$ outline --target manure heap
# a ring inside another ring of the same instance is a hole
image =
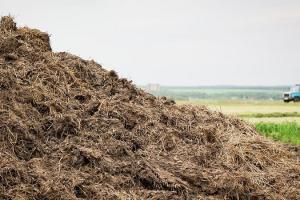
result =
[[[285,145],[271,141],[259,135],[251,126],[240,120],[209,110],[205,107],[179,106],[172,101],[165,98],[157,98],[135,87],[130,81],[121,78],[113,71],[107,71],[94,61],[88,61],[65,52],[57,53],[52,52],[48,34],[35,29],[18,28],[11,17],[2,17],[0,28],[0,158],[0,199],[9,200],[102,199],[212,199],[300,199],[300,161],[296,151]]]

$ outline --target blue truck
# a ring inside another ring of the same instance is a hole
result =
[[[292,87],[291,88],[289,92],[285,92],[283,95],[283,101],[287,103],[291,101],[298,102],[300,101],[300,84],[298,84]]]

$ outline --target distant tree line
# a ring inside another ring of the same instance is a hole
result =
[[[177,100],[185,100],[202,99],[225,100],[231,99],[246,100],[278,100],[282,98],[283,92],[288,90],[288,87],[233,87],[235,86],[229,87],[230,86],[222,87],[213,86],[211,87],[162,87],[158,90],[154,91],[148,91],[156,96],[165,96]]]

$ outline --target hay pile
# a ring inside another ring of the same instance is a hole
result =
[[[204,107],[177,106],[173,101],[163,98],[158,99],[137,88],[125,79],[120,79],[114,71],[107,71],[93,61],[87,61],[65,52],[59,53],[52,52],[47,34],[34,29],[24,28],[17,28],[11,17],[2,17],[0,28],[0,175],[0,199],[26,199],[30,200],[79,199],[300,199],[300,163],[295,152],[288,150],[285,146],[268,140],[258,135],[252,127],[239,120],[225,116],[221,113],[213,112]]]

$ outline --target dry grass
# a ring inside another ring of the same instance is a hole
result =
[[[262,137],[249,125],[237,119],[229,117],[217,112],[212,112],[204,107],[178,106],[172,101],[164,98],[158,99],[138,89],[130,81],[119,79],[115,71],[107,71],[93,61],[87,61],[67,53],[53,53],[49,44],[49,38],[46,33],[26,28],[15,29],[12,19],[2,17],[0,37],[0,147],[0,199],[110,199],[300,199],[300,167],[299,158],[296,151],[278,143],[273,142]]]
[[[227,114],[233,114],[237,115],[242,114],[253,114],[260,113],[264,114],[277,113],[292,113],[299,112],[299,108],[300,104],[298,103],[285,103],[282,101],[247,101],[235,100],[237,101],[231,100],[226,101],[200,100],[196,100],[194,101],[180,101],[176,102],[179,104],[192,105],[204,105],[215,111],[220,111]]]

